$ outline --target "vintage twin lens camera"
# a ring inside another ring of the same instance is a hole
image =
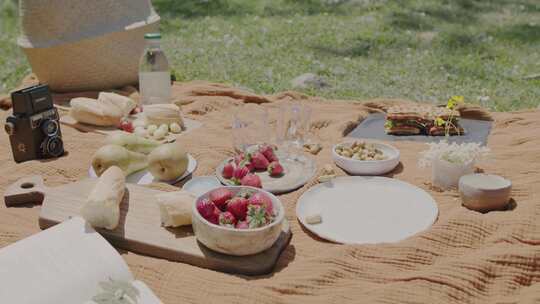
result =
[[[37,159],[54,158],[64,155],[64,150],[59,121],[59,116],[56,108],[54,107],[52,98],[47,85],[36,85],[12,93],[11,96],[13,107],[13,114],[6,119],[5,130],[9,136],[14,160],[19,163],[29,160]]]

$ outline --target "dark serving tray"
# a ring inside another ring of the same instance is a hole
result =
[[[437,142],[446,138],[445,136],[437,136],[415,135],[399,136],[386,134],[384,129],[385,119],[385,114],[372,114],[362,121],[362,123],[346,136],[354,138],[375,139],[389,141],[399,141],[403,140],[407,141],[430,142]],[[487,145],[488,136],[491,130],[492,122],[468,119],[460,119],[460,125],[465,129],[465,134],[460,136],[449,136],[448,141],[457,143],[478,142],[483,145]]]

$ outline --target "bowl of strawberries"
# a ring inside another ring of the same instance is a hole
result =
[[[198,198],[193,206],[192,219],[192,224],[195,235],[199,242],[212,250],[229,255],[240,256],[250,255],[259,253],[269,248],[276,242],[280,235],[284,218],[284,208],[279,199],[269,192],[254,187],[244,186],[224,186],[205,193]]]

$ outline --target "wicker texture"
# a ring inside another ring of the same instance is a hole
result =
[[[492,153],[490,160],[479,165],[487,172],[502,175],[512,180],[514,206],[512,210],[481,214],[462,207],[456,191],[436,192],[429,186],[430,172],[417,167],[418,153],[426,148],[425,144],[414,142],[394,142],[402,153],[402,168],[393,173],[393,177],[416,185],[428,191],[436,200],[440,211],[439,219],[429,230],[396,244],[360,246],[344,246],[321,241],[303,230],[295,217],[295,202],[313,183],[307,185],[295,192],[280,196],[293,232],[292,242],[281,257],[273,275],[254,278],[224,274],[187,265],[129,253],[122,253],[137,278],[145,281],[166,304],[185,303],[482,303],[540,303],[540,197],[538,193],[540,178],[540,114],[537,110],[517,113],[493,113],[495,124],[489,143]],[[327,102],[292,92],[255,98],[253,94],[220,85],[197,82],[172,86],[179,101],[184,103],[184,113],[190,118],[202,121],[205,126],[179,138],[200,163],[195,175],[210,175],[221,160],[233,153],[230,131],[230,118],[233,110],[247,102],[257,102],[273,111],[281,103],[298,99],[313,106],[313,128],[325,149],[314,158],[319,166],[332,162],[329,151],[331,145],[341,140],[342,132],[372,112],[405,102],[397,100],[378,100],[367,103],[353,103]],[[100,145],[103,137],[97,134],[85,134],[63,127],[69,155],[60,161],[12,163],[7,136],[0,137],[0,157],[2,161],[0,190],[25,175],[42,174],[48,185],[59,185],[86,176],[91,155]],[[37,222],[39,208],[6,208],[0,205],[0,248],[39,231]],[[160,184],[154,187],[169,190],[174,188]],[[485,111],[476,110],[475,115],[486,117]]]
[[[145,46],[144,33],[159,31],[159,17],[155,12],[149,0],[98,0],[94,1],[74,0],[20,0],[21,33],[18,42],[25,53],[34,72],[42,83],[48,83],[53,90],[60,92],[105,89],[137,83],[139,61]]]

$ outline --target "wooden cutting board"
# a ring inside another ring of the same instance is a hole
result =
[[[292,235],[290,231],[288,221],[284,221],[283,230],[279,238],[271,248],[259,254],[243,257],[230,256],[215,252],[207,248],[196,240],[191,227],[171,228],[161,227],[159,208],[155,202],[155,195],[163,192],[132,184],[127,184],[127,190],[121,205],[121,215],[119,227],[113,231],[98,229],[102,236],[116,247],[138,253],[224,272],[251,275],[259,275],[271,273],[280,255],[288,245]],[[42,203],[39,224],[42,230],[55,225],[73,216],[77,215],[86,198],[95,185],[97,179],[85,179],[77,182],[51,188],[44,186],[41,176],[31,176],[18,181],[7,189],[4,195],[5,202],[8,207]]]

